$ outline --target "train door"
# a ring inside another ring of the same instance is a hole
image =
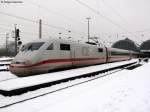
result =
[[[66,43],[60,43],[60,59],[61,63],[58,63],[63,67],[68,67],[72,66],[72,58],[71,49],[71,45]]]
[[[70,49],[70,56],[72,61],[70,62],[72,62],[72,66],[74,66],[75,57],[75,53],[76,45],[75,44],[71,44]]]
[[[107,54],[108,58],[107,56],[107,62],[111,62],[111,50],[107,48]]]
[[[133,59],[132,58],[132,54],[130,50],[129,52],[130,56],[129,54],[129,60]]]
[[[107,47],[105,47],[106,51],[106,64],[108,61],[108,56],[109,58],[108,54],[108,50]]]

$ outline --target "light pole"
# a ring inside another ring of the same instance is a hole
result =
[[[42,37],[42,21],[43,20],[39,19],[39,39],[43,38]]]
[[[6,33],[6,49],[8,52],[8,43],[9,33]]]
[[[15,24],[15,55],[17,55],[17,37],[16,33],[17,29],[16,28],[17,24]]]
[[[92,18],[88,17],[86,18],[88,21],[88,41],[89,43],[90,36],[90,32],[89,29],[90,31],[89,26],[89,20]]]

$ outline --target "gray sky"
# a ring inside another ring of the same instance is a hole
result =
[[[101,38],[101,42],[105,41],[105,45],[110,45],[110,42],[114,42],[118,40],[123,39],[127,37],[140,43],[142,41],[149,39],[150,33],[150,0],[20,0],[24,3],[2,3],[4,0],[0,0],[1,1],[0,6],[0,36],[1,40],[0,44],[5,43],[5,37],[6,33],[10,33],[10,38],[12,33],[11,33],[14,28],[14,24],[17,24],[17,28],[21,29],[21,38],[24,43],[29,41],[38,39],[38,23],[36,23],[41,17],[43,24],[42,28],[43,32],[43,38],[59,38],[59,32],[61,32],[62,37],[65,38],[71,36],[73,40],[87,40],[87,22],[86,18],[91,16],[90,25],[90,36],[97,36]],[[72,33],[67,33],[69,29]],[[13,1],[11,0],[5,0],[6,1]],[[116,37],[118,33],[118,38]],[[25,18],[18,18],[23,17]]]

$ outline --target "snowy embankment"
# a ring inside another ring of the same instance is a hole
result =
[[[149,63],[142,66],[131,71],[132,70],[124,70],[111,75],[86,83],[70,88],[51,94],[38,98],[25,102],[3,109],[0,110],[2,112],[13,112],[11,111],[20,112],[34,112],[32,111],[39,112],[149,112],[150,110],[150,63]]]

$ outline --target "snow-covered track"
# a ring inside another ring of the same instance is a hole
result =
[[[0,72],[5,71],[9,71],[9,69],[0,69]]]
[[[9,69],[8,68],[12,60],[12,58],[7,58],[9,59],[0,59],[0,72],[5,71],[9,71]]]
[[[11,62],[13,59],[14,58],[0,58],[0,62]]]
[[[64,82],[68,82],[67,81],[76,79],[84,77],[88,77],[97,75],[101,73],[103,73],[117,69],[121,69],[123,68],[131,65],[137,63],[137,60],[130,60],[132,61],[117,62],[117,64],[113,63],[112,62],[110,67],[109,64],[99,65],[95,66],[91,66],[90,70],[89,71],[89,67],[81,68],[82,69],[69,70],[61,72],[57,72],[48,74],[44,74],[39,76],[34,76],[22,78],[18,78],[13,80],[7,81],[0,83],[0,94],[6,96],[20,95],[29,91],[33,91],[38,89],[47,87]]]
[[[0,65],[0,72],[7,71],[9,71],[9,67],[7,65],[3,66]]]
[[[9,63],[0,63],[0,66],[9,66],[11,64]]]
[[[1,65],[0,63],[0,72],[5,71],[9,71],[9,69],[8,65]]]

